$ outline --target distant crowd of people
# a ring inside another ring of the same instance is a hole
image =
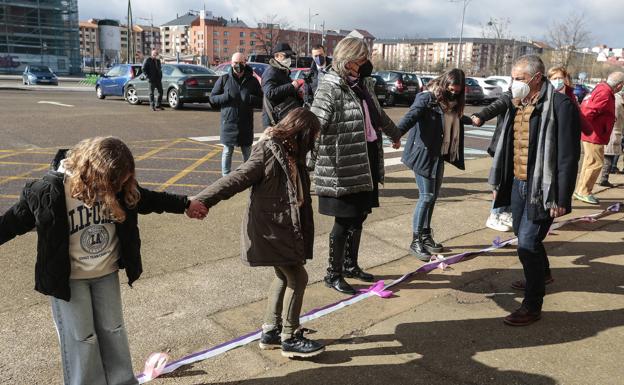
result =
[[[503,319],[506,324],[523,327],[540,319],[546,285],[553,282],[544,240],[554,219],[571,212],[573,198],[592,204],[599,202],[592,192],[598,177],[602,186],[610,187],[609,174],[617,170],[617,158],[622,152],[622,127],[624,123],[623,72],[614,72],[579,105],[571,93],[570,76],[564,67],[547,70],[539,56],[528,54],[513,61],[511,86],[499,99],[470,117],[465,114],[466,95],[465,74],[461,69],[451,69],[430,82],[397,125],[388,116],[375,96],[369,47],[362,39],[344,38],[336,47],[331,61],[320,46],[314,46],[310,81],[290,79],[290,65],[294,52],[287,43],[276,43],[273,56],[259,83],[242,53],[234,54],[230,72],[220,77],[212,91],[211,103],[221,109],[222,178],[193,197],[146,190],[136,180],[134,159],[128,147],[117,137],[88,138],[55,158],[52,169],[42,179],[27,183],[18,202],[0,217],[0,245],[36,227],[38,238],[34,289],[49,296],[59,337],[65,384],[136,384],[123,320],[118,271],[124,268],[130,285],[142,274],[137,214],[172,212],[203,220],[211,207],[243,191],[252,191],[244,217],[242,236],[242,259],[251,266],[272,266],[276,275],[269,289],[260,345],[261,349],[280,349],[285,357],[312,357],[324,351],[322,343],[307,338],[299,320],[308,277],[304,264],[313,257],[314,211],[311,196],[312,185],[318,197],[318,213],[335,219],[328,240],[327,269],[323,284],[341,293],[353,295],[357,292],[345,278],[373,282],[375,277],[359,267],[359,250],[363,227],[372,210],[380,206],[379,189],[385,178],[383,135],[387,136],[396,150],[407,136],[401,160],[413,173],[419,196],[414,208],[409,252],[424,263],[445,249],[434,237],[432,219],[448,164],[464,170],[464,125],[480,126],[492,118],[499,119],[488,151],[493,160],[488,180],[494,194],[488,226],[504,232],[513,229],[518,239],[517,251],[525,276],[511,285],[525,294],[521,306]],[[160,65],[155,52],[143,65],[150,82],[150,102],[153,109],[160,108],[162,92]],[[262,107],[265,130],[257,144],[253,147],[253,108]],[[230,169],[235,148],[240,146],[244,162],[234,170]],[[581,143],[584,155],[578,178]]]

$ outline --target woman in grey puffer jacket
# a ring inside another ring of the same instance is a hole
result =
[[[371,77],[372,65],[368,59],[369,53],[368,47],[363,40],[355,38],[345,38],[334,49],[333,67],[323,78],[317,89],[311,110],[318,118],[321,124],[321,131],[311,159],[315,167],[316,192],[319,197],[319,213],[335,217],[335,221],[329,240],[329,265],[325,279],[325,285],[347,294],[355,294],[355,290],[345,281],[344,276],[370,282],[374,280],[373,276],[363,271],[358,265],[358,252],[363,223],[374,206],[379,208],[378,183],[383,183],[384,169],[381,130],[393,140],[395,149],[400,146],[400,132],[381,107],[374,93],[374,81]]]

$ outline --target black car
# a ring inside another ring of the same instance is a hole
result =
[[[386,83],[382,77],[378,75],[372,75],[372,78],[375,80],[375,84],[374,88],[375,94],[381,105],[386,105],[388,94],[387,84]]]
[[[162,83],[165,99],[171,108],[178,109],[182,108],[185,103],[209,103],[210,94],[219,76],[213,71],[200,65],[182,64],[164,64],[162,67],[163,78]],[[128,103],[134,105],[149,101],[149,81],[143,76],[128,81],[124,88],[124,96]]]
[[[417,75],[407,72],[390,70],[392,71],[380,71],[373,74],[378,75],[386,82],[388,93],[386,104],[390,106],[394,105],[398,102],[402,102],[411,105],[420,89],[420,82]]]

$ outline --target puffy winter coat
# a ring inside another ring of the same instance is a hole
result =
[[[364,113],[361,101],[345,81],[335,71],[331,70],[323,78],[317,89],[311,111],[318,117],[321,124],[321,131],[312,155],[311,163],[315,168],[315,181],[317,195],[322,196],[338,197],[359,192],[373,190],[373,182],[369,163],[365,133]],[[382,122],[380,129],[394,141],[399,140],[401,134],[392,121],[381,107],[374,93],[374,80],[368,76],[364,81],[366,87],[373,99],[376,107],[380,114]],[[384,168],[382,140],[378,140],[380,178],[383,184]]]

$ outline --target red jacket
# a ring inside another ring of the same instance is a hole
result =
[[[581,136],[582,141],[596,144],[605,145],[609,143],[611,133],[615,120],[615,96],[613,91],[609,85],[603,82],[597,85],[591,94],[585,98],[581,104],[581,112],[586,123]]]

